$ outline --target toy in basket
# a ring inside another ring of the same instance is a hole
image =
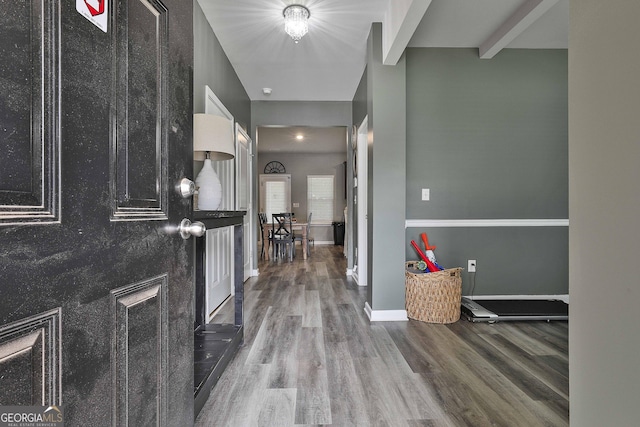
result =
[[[461,274],[462,268],[445,269],[436,263],[433,251],[437,247],[429,245],[426,233],[422,233],[421,237],[425,246],[426,255],[414,240],[410,242],[422,260],[420,261],[406,263],[405,279],[406,291],[405,303],[408,318],[433,323],[453,323],[459,320],[462,288]]]

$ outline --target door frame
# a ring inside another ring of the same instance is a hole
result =
[[[367,260],[368,256],[367,213],[367,193],[368,189],[367,170],[367,160],[368,120],[368,116],[365,116],[364,120],[358,128],[357,133],[357,143],[356,147],[357,153],[357,175],[359,179],[357,181],[357,263],[354,268],[355,272],[355,279],[359,286],[367,286],[368,282],[368,271]]]
[[[248,134],[237,122],[235,135],[236,139],[236,210],[246,211],[244,222],[244,268],[244,276],[243,281],[245,281],[250,277],[256,275],[252,268],[255,255],[251,242],[253,242],[256,226],[254,213],[253,196],[254,181],[253,176],[253,146],[252,141]],[[246,172],[247,176],[243,180],[241,176],[242,171],[241,164],[243,160],[242,151],[243,144],[246,144]],[[246,184],[246,200],[241,200],[241,195],[239,187],[244,181]],[[240,142],[243,138],[245,142]]]

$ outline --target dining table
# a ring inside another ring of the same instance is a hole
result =
[[[307,232],[307,222],[302,222],[294,221],[291,227],[293,232],[297,231],[301,231],[302,239],[302,245],[303,259],[306,260],[308,255]],[[268,242],[269,231],[273,229],[273,223],[264,223],[262,229],[262,236],[263,242]],[[265,250],[265,260],[269,260],[269,250]]]

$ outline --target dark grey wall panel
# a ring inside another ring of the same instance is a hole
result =
[[[113,393],[114,403],[113,426],[134,426],[146,424],[167,425],[167,383],[169,375],[167,367],[168,347],[168,335],[167,276],[163,275],[155,278],[111,291],[113,319],[112,360]],[[156,406],[144,404],[148,402],[156,402]]]
[[[568,227],[453,227],[449,228],[407,228],[406,233],[407,242],[414,240],[423,248],[419,235],[425,231],[428,235],[430,244],[438,247],[434,252],[440,265],[446,268],[463,267],[463,293],[470,294],[470,277],[467,271],[467,260],[474,258],[477,262],[476,282],[474,295],[568,295]],[[419,260],[418,255],[408,243],[406,251],[406,260]]]
[[[25,406],[55,404],[60,406],[62,379],[60,366],[61,342],[60,338],[61,318],[61,309],[57,309],[33,316],[0,327],[0,391],[0,406],[11,406],[20,405]]]
[[[168,39],[168,16],[166,8],[155,0],[136,0],[127,2],[118,2],[113,35],[114,52],[113,59],[114,90],[112,103],[117,109],[112,112],[113,130],[111,141],[111,163],[112,219],[118,220],[167,219],[167,155],[168,151],[167,94],[168,65],[166,48]]]
[[[0,134],[0,145],[3,151],[0,157],[0,224],[42,222],[58,222],[60,213],[59,203],[60,179],[59,156],[60,145],[59,108],[59,72],[58,35],[60,18],[57,1],[37,2],[20,2],[5,2],[0,20],[0,38],[4,41],[0,46],[2,62],[0,69],[0,120],[2,127]]]
[[[476,49],[440,49],[416,48],[407,50],[407,219],[568,218],[567,50],[525,50],[505,49],[492,60],[479,60]],[[421,188],[431,188],[431,201],[423,202],[420,197]]]

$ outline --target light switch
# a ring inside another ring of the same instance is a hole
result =
[[[430,189],[426,188],[423,188],[422,191],[422,200],[424,201],[428,201],[430,198]]]
[[[299,208],[300,206],[300,204],[298,203],[293,203],[293,208]]]

